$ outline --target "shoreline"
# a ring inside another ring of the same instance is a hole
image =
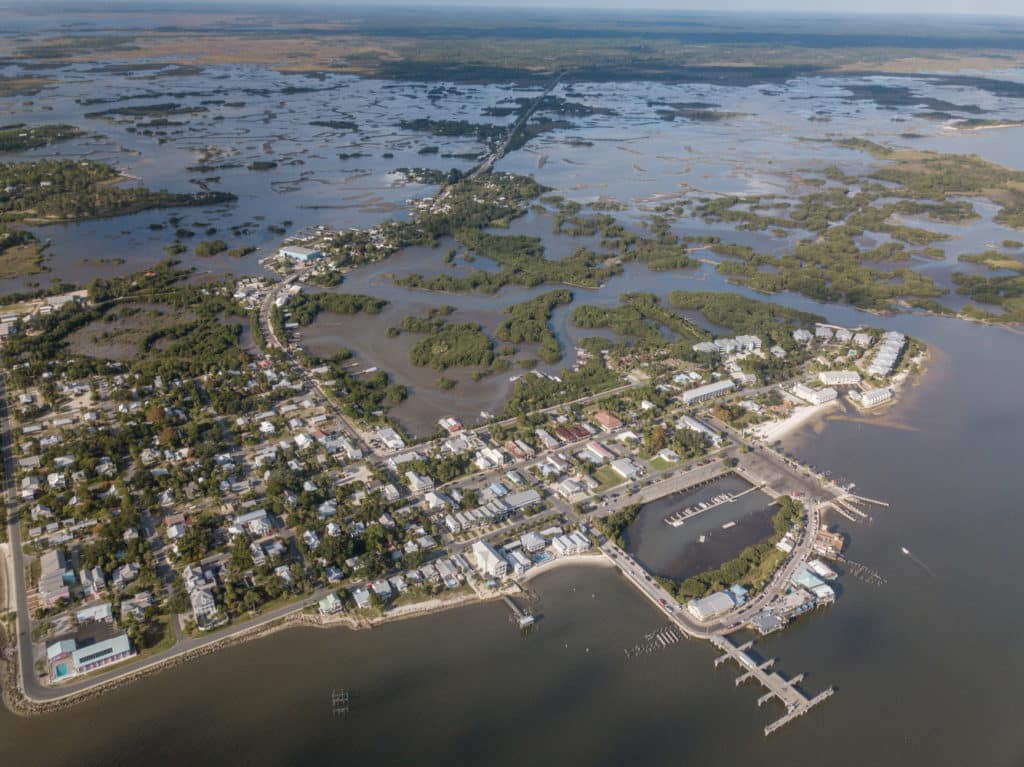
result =
[[[348,612],[326,617],[305,612],[307,606],[296,606],[294,611],[264,623],[231,633],[205,644],[124,672],[124,674],[50,700],[37,701],[27,698],[21,690],[16,648],[8,647],[6,631],[0,626],[0,688],[4,706],[15,716],[40,716],[69,709],[78,704],[101,696],[153,675],[182,666],[222,650],[256,641],[293,628],[369,630],[395,622],[439,614],[478,603],[492,602],[523,591],[522,585],[535,578],[569,565],[613,565],[601,555],[577,555],[554,560],[534,568],[509,587],[482,594],[475,591],[450,599],[435,598],[399,607],[378,617],[361,616]]]
[[[526,584],[536,578],[555,571],[569,565],[616,567],[605,556],[598,553],[592,554],[583,554],[562,558],[557,558],[532,568],[515,581],[521,584]]]
[[[806,405],[796,407],[792,413],[784,419],[757,424],[751,428],[748,434],[769,444],[788,437],[798,430],[819,418],[825,416],[840,400],[836,399],[819,405]]]

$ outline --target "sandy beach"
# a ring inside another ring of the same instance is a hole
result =
[[[841,401],[837,399],[820,405],[797,406],[785,419],[770,421],[751,427],[747,433],[768,443],[785,438],[817,418],[836,408]]]

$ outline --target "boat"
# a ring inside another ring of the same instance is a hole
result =
[[[910,556],[910,551],[905,547],[901,547],[901,550],[904,555]]]

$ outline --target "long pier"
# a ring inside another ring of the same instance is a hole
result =
[[[768,691],[758,699],[757,703],[759,707],[773,699],[780,701],[787,711],[784,715],[764,728],[764,735],[768,736],[792,720],[805,714],[812,708],[832,695],[834,691],[832,686],[810,699],[796,687],[804,678],[803,673],[787,681],[778,672],[769,672],[776,660],[770,659],[759,664],[745,652],[753,645],[752,641],[736,647],[727,637],[715,636],[709,641],[723,653],[713,663],[717,667],[729,660],[734,660],[744,671],[736,680],[737,687],[754,678]]]
[[[508,596],[504,596],[503,600],[511,611],[510,620],[517,624],[521,628],[527,628],[535,623],[535,618],[533,614],[522,608],[513,600]]]

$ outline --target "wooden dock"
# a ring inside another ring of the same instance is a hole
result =
[[[768,691],[757,700],[759,707],[773,699],[782,703],[786,710],[785,715],[763,728],[766,737],[794,719],[803,715],[812,708],[832,695],[835,690],[831,687],[810,699],[796,688],[805,676],[801,674],[788,680],[776,672],[769,672],[776,660],[772,659],[759,663],[755,662],[746,652],[754,643],[749,642],[737,647],[726,637],[717,636],[712,638],[712,644],[723,653],[715,659],[715,667],[733,659],[744,671],[736,680],[736,686],[740,686],[751,679],[755,679]]]
[[[510,621],[516,624],[519,628],[524,629],[528,628],[535,623],[535,615],[517,605],[509,596],[504,596],[503,600],[509,608],[511,612]]]
[[[755,485],[735,495],[724,493],[720,496],[716,496],[711,502],[702,506],[690,507],[666,517],[663,521],[670,526],[677,527],[685,524],[686,520],[736,500],[750,493],[763,489],[764,485]]]

